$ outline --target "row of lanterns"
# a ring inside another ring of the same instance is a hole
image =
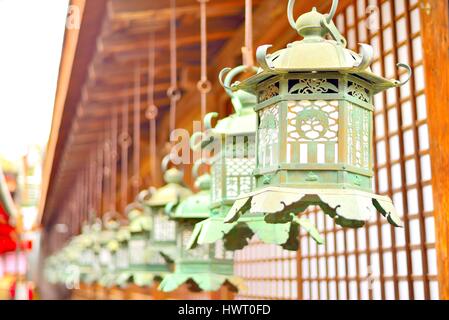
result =
[[[341,227],[361,228],[377,210],[394,226],[403,226],[390,198],[372,193],[373,163],[372,156],[373,96],[379,92],[405,84],[411,76],[410,66],[399,64],[407,70],[406,81],[388,80],[371,72],[369,66],[373,58],[373,48],[362,43],[360,55],[346,48],[346,41],[332,22],[339,1],[334,0],[329,14],[321,14],[314,9],[293,20],[294,0],[289,0],[288,17],[290,25],[304,38],[268,55],[269,46],[259,46],[256,55],[260,67],[254,70],[256,74],[240,82],[232,79],[249,69],[244,66],[223,70],[218,78],[232,101],[235,112],[212,127],[211,122],[217,114],[207,114],[204,120],[205,132],[192,136],[192,150],[205,149],[217,142],[221,147],[210,160],[210,174],[197,175],[202,162],[195,163],[193,170],[197,192],[193,193],[183,185],[183,173],[174,167],[169,169],[170,155],[162,163],[166,185],[161,188],[142,191],[135,202],[126,208],[130,225],[124,226],[112,218],[83,228],[82,234],[74,238],[67,247],[47,260],[48,279],[54,282],[70,280],[73,270],[77,269],[81,280],[88,283],[96,281],[106,286],[114,285],[123,286],[130,282],[147,287],[156,280],[160,281],[159,290],[170,292],[186,282],[191,290],[215,291],[225,284],[235,291],[244,288],[244,282],[233,273],[233,252],[245,247],[255,234],[262,242],[279,245],[288,250],[298,250],[299,227],[304,229],[320,245],[324,240],[310,220],[300,215],[310,206],[318,206]]]

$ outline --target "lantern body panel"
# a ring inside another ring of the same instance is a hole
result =
[[[257,163],[255,171],[258,188],[267,185],[324,188],[353,188],[368,191],[372,189],[372,104],[372,94],[368,89],[369,85],[361,80],[351,76],[334,73],[294,73],[274,77],[258,85],[259,99],[260,103],[256,106],[259,122],[257,137]]]

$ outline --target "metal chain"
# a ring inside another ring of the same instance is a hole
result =
[[[109,202],[111,201],[110,196],[109,187],[110,189],[111,164],[111,160],[110,156],[111,150],[111,144],[110,137],[105,130],[104,137],[103,156],[104,167],[103,168],[103,180],[104,178],[103,185],[104,194],[103,196],[102,211],[98,212],[101,218],[105,212],[103,212],[109,208]]]
[[[128,119],[129,111],[129,103],[127,99],[123,105],[122,118],[120,139],[121,153],[121,178],[120,182],[121,190],[121,209],[124,210],[127,204],[128,198],[128,150],[131,144],[131,139],[128,130],[129,117]]]
[[[197,84],[197,87],[200,93],[201,97],[201,119],[204,119],[207,111],[207,95],[211,89],[211,84],[207,77],[207,24],[206,20],[207,16],[206,7],[206,3],[210,0],[197,0],[200,4],[200,30],[201,52],[201,74],[200,79]]]
[[[154,32],[151,32],[150,37],[149,61],[148,68],[149,85],[148,90],[148,107],[146,111],[146,116],[149,121],[149,144],[151,163],[150,162],[152,180],[154,181],[157,170],[156,151],[156,120],[158,113],[158,109],[154,102],[154,90],[155,68],[155,41]]]
[[[245,45],[242,49],[242,53],[243,63],[247,68],[254,66],[253,47],[253,34],[252,11],[252,0],[245,0]]]
[[[113,113],[111,127],[111,153],[110,151],[111,166],[110,193],[111,191],[110,198],[110,203],[109,208],[112,212],[116,212],[116,194],[117,172],[117,161],[118,155],[117,157],[118,131],[118,113],[116,109]]]
[[[134,170],[132,180],[132,184],[134,193],[136,196],[139,190],[140,172],[140,66],[138,65],[135,70],[135,82],[134,99],[133,112],[134,110],[133,119],[133,168]]]
[[[176,103],[180,100],[181,96],[181,92],[177,85],[177,50],[176,27],[176,0],[171,0],[170,4],[171,8],[170,29],[170,86],[167,92],[170,101],[169,134],[169,136],[174,129],[175,131],[176,123]]]
[[[98,215],[101,211],[102,207],[102,198],[103,176],[103,148],[99,147],[98,149],[97,160],[98,158],[97,165],[97,179],[96,188],[97,208],[97,213]],[[92,216],[91,219],[91,223],[93,223],[94,222],[96,217]],[[101,145],[101,143],[98,144]]]

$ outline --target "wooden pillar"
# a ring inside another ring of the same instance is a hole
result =
[[[449,300],[449,175],[447,171],[449,167],[449,138],[448,133],[449,121],[449,44],[448,1],[434,0],[420,0],[419,3],[421,19],[425,74],[427,107],[430,142],[430,149],[432,172],[432,181],[434,205],[434,211],[436,230],[436,249],[438,265],[438,275],[440,295],[440,299]]]

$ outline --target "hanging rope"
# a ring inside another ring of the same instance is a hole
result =
[[[135,69],[135,82],[134,99],[133,112],[134,110],[133,119],[133,165],[134,169],[132,181],[133,190],[135,195],[139,192],[140,162],[140,66],[138,65]]]
[[[252,0],[245,0],[245,45],[242,49],[242,53],[243,63],[247,68],[254,66],[253,47],[253,34],[252,11]]]
[[[121,197],[120,206],[123,212],[127,204],[128,198],[128,150],[131,144],[131,139],[128,131],[129,117],[129,102],[127,98],[123,105],[121,129],[121,133],[119,138],[119,142],[121,147],[121,177],[120,181],[121,191]]]
[[[201,49],[201,74],[200,79],[197,84],[197,87],[200,93],[201,97],[201,119],[204,119],[207,111],[207,95],[211,89],[211,84],[207,77],[207,37],[206,8],[206,4],[209,0],[197,0],[200,4],[200,27]]]
[[[167,94],[170,100],[169,131],[170,129],[169,135],[170,137],[171,132],[175,130],[176,124],[176,105],[181,97],[181,93],[178,87],[177,82],[177,50],[176,27],[176,0],[171,0],[170,4],[171,6],[170,32],[170,86],[168,90],[167,89]]]
[[[151,161],[150,165],[152,181],[155,182],[155,177],[157,170],[156,151],[156,120],[158,113],[158,109],[154,101],[154,91],[155,69],[155,39],[154,32],[150,32],[150,37],[149,58],[148,69],[148,107],[146,111],[146,117],[149,121],[149,145]]]

